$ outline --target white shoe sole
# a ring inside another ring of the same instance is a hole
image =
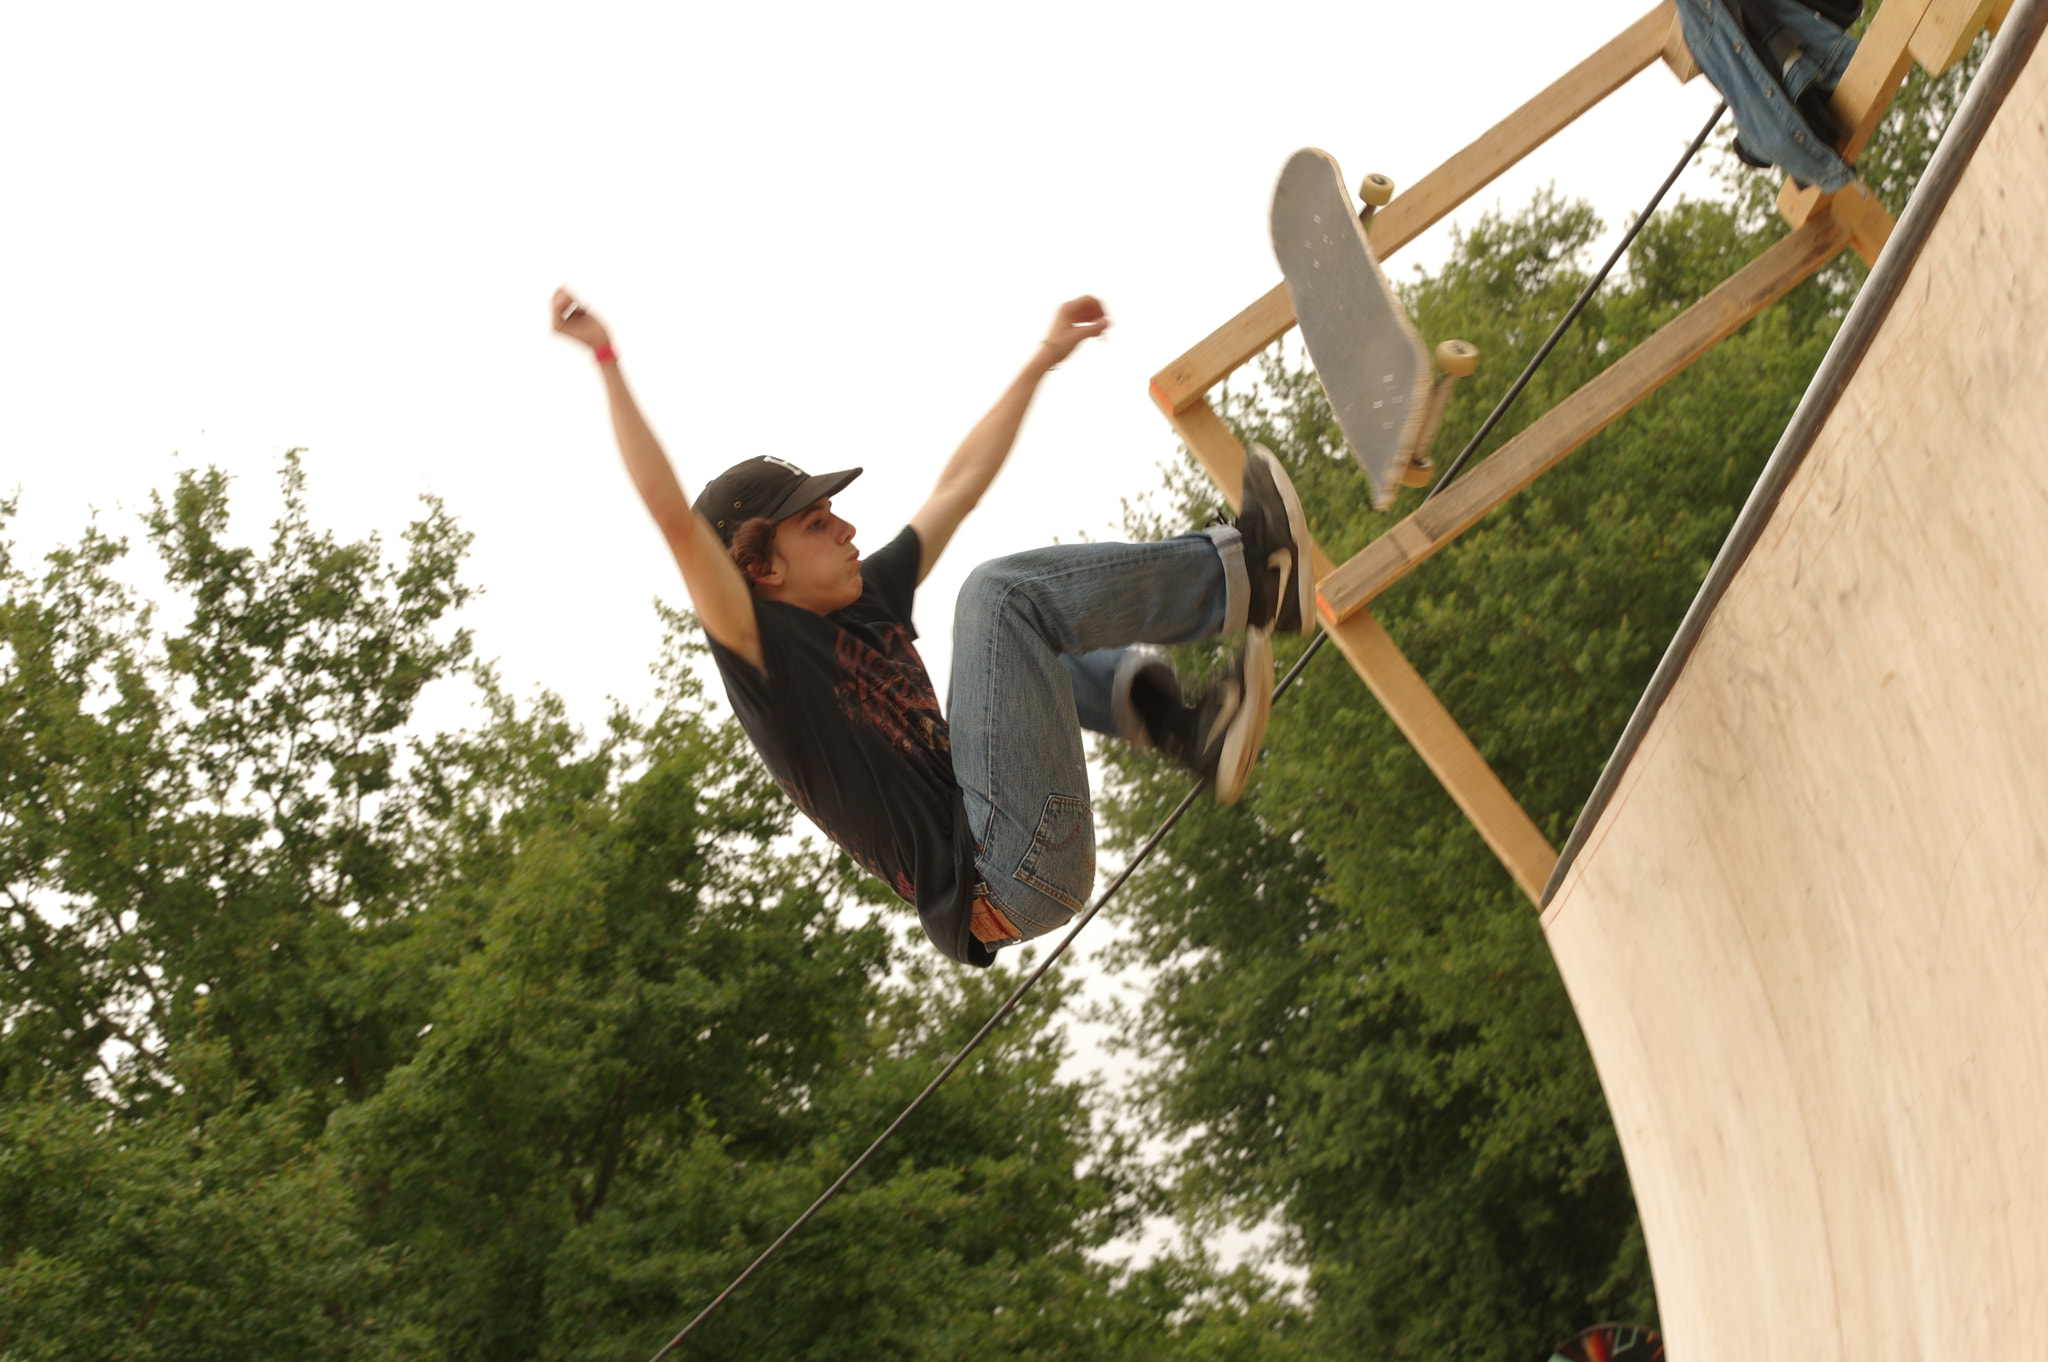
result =
[[[1256,629],[1245,633],[1242,670],[1243,696],[1224,739],[1215,777],[1214,792],[1218,804],[1233,805],[1239,801],[1263,743],[1271,706],[1271,696],[1274,683],[1274,666],[1270,632]]]

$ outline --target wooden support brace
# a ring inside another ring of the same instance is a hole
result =
[[[1701,71],[1689,48],[1684,36],[1683,26],[1678,16],[1674,11],[1662,56],[1663,60],[1676,79],[1683,83],[1688,83],[1700,75]]]
[[[1540,906],[1543,889],[1558,855],[1371,613],[1362,609],[1341,622],[1324,621],[1335,643],[1531,902]]]
[[[1832,215],[1821,215],[1784,238],[1606,370],[1535,421],[1489,457],[1318,583],[1327,620],[1344,621],[1486,514],[1587,441],[1830,260],[1850,243],[1849,231]]]
[[[1662,59],[1676,15],[1675,7],[1666,0],[1624,32],[1374,214],[1368,229],[1373,250],[1382,261],[1429,228],[1648,66]],[[1153,377],[1150,388],[1154,400],[1169,417],[1202,400],[1208,390],[1295,325],[1291,300],[1282,282]]]
[[[1832,195],[1824,194],[1815,187],[1801,187],[1788,177],[1782,186],[1777,201],[1778,211],[1795,230],[1821,214],[1832,215],[1850,233],[1851,243],[1866,265],[1874,265],[1895,226],[1894,220],[1868,186],[1858,181]]]
[[[1170,423],[1183,443],[1200,464],[1234,510],[1239,504],[1245,451],[1243,446],[1205,399],[1199,399],[1192,407],[1169,416]],[[1333,561],[1311,541],[1311,569],[1314,579],[1319,582],[1333,570]]]
[[[1933,0],[1910,40],[1909,49],[1914,60],[1934,75],[1939,75],[1963,56],[1990,21],[1998,0]]]
[[[1860,155],[1912,64],[1911,41],[1930,8],[1931,0],[1884,0],[1829,102],[1848,135],[1838,149],[1845,160],[1853,163]]]
[[[1324,622],[1338,647],[1521,888],[1537,905],[1557,854],[1388,635],[1366,611],[1340,623]],[[1236,506],[1245,454],[1243,446],[1204,399],[1171,417],[1176,432],[1232,505]],[[1330,574],[1332,563],[1318,546],[1311,549],[1312,567],[1319,582]]]

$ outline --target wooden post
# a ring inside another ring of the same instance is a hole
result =
[[[1852,244],[1867,265],[1874,265],[1896,223],[1867,185],[1859,180],[1830,196],[1811,186],[1802,188],[1788,177],[1781,187],[1777,200],[1778,211],[1793,228],[1802,227],[1813,218],[1824,213],[1834,216],[1850,234]]]
[[[1835,195],[1830,212],[1850,234],[1852,244],[1866,265],[1874,265],[1895,227],[1895,221],[1868,186],[1858,181]]]
[[[1676,79],[1683,83],[1688,83],[1702,73],[1686,42],[1681,21],[1674,11],[1662,56],[1663,60]]]
[[[1584,443],[1826,263],[1850,243],[1849,231],[1831,215],[1817,217],[1772,247],[1579,390],[1547,412],[1489,457],[1318,583],[1329,618],[1343,621],[1490,511]]]
[[[1977,36],[1987,25],[1998,0],[1933,0],[1908,44],[1913,59],[1934,75],[1939,75],[1967,52]]]
[[[1912,65],[1911,41],[1930,7],[1931,0],[1884,0],[1829,102],[1847,133],[1846,141],[1837,148],[1846,161],[1855,162]]]
[[[1359,610],[1341,622],[1324,621],[1333,640],[1532,903],[1540,907],[1543,888],[1557,860],[1556,852],[1370,612]]]
[[[1609,43],[1374,214],[1368,232],[1375,253],[1382,260],[1425,231],[1648,66],[1662,59],[1677,11],[1666,0]],[[1284,283],[1277,286],[1158,373],[1151,381],[1152,398],[1170,417],[1202,399],[1209,389],[1281,336],[1295,324],[1291,301]]]

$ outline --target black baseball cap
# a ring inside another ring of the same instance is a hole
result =
[[[732,466],[709,481],[694,504],[693,510],[713,525],[725,546],[730,547],[734,533],[744,522],[758,517],[777,522],[797,513],[821,499],[835,495],[863,472],[862,467],[814,476],[791,463],[773,456],[758,456]]]

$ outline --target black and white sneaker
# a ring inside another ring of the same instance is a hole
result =
[[[1263,629],[1251,629],[1246,633],[1244,646],[1221,680],[1235,691],[1238,701],[1214,748],[1214,765],[1206,770],[1214,779],[1213,793],[1218,803],[1233,806],[1240,798],[1263,743],[1270,711],[1274,669],[1271,635]]]
[[[1247,449],[1237,526],[1243,540],[1244,559],[1251,586],[1247,622],[1249,630],[1309,634],[1315,629],[1314,588],[1309,562],[1310,536],[1299,499],[1283,466],[1269,450],[1255,442]]]
[[[1130,735],[1139,746],[1154,748],[1200,775],[1213,777],[1215,798],[1225,805],[1237,803],[1262,744],[1270,710],[1274,668],[1270,636],[1263,630],[1247,631],[1245,644],[1229,666],[1211,680],[1192,706],[1183,701],[1179,684],[1170,667],[1158,663],[1148,664],[1134,676],[1130,690],[1131,704],[1140,721],[1141,731]]]

